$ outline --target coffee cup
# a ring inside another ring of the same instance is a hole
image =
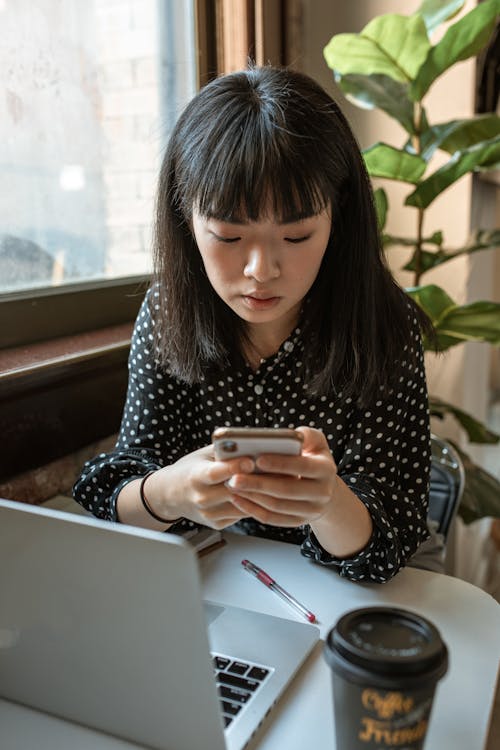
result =
[[[436,685],[446,672],[448,665],[448,652],[437,628],[425,618],[407,610],[389,607],[370,607],[351,611],[343,615],[327,635],[324,651],[325,658],[332,670],[336,744],[337,750],[382,750],[386,748],[401,748],[405,750],[421,750],[424,746]]]

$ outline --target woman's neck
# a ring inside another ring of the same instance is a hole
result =
[[[281,325],[259,324],[248,325],[247,330],[247,340],[243,346],[243,355],[248,364],[255,370],[259,367],[262,361],[277,353],[283,342],[288,338],[295,328],[298,322],[297,315],[285,322],[280,321]]]

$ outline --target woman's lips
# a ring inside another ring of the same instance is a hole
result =
[[[280,297],[264,297],[266,298],[243,295],[242,298],[247,307],[253,310],[266,310],[271,308],[280,302]]]

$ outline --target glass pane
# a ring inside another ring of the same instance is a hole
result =
[[[193,6],[192,0],[84,0],[0,0],[0,292],[54,285],[77,280],[126,276],[149,271],[154,193],[162,151],[172,125],[182,107],[194,93],[196,78]]]

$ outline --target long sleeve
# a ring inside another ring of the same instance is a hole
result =
[[[351,580],[383,582],[391,578],[411,557],[428,535],[426,523],[430,466],[430,435],[426,381],[419,326],[414,319],[414,339],[408,346],[398,367],[398,380],[390,392],[385,393],[368,408],[362,409],[340,393],[313,397],[308,390],[303,356],[305,343],[298,327],[276,354],[262,362],[256,372],[249,367],[228,367],[223,371],[206,375],[197,383],[187,387],[159,365],[154,355],[153,323],[149,308],[156,300],[152,290],[146,298],[137,318],[130,350],[128,392],[118,439],[115,450],[87,462],[74,488],[74,496],[84,507],[101,518],[116,521],[116,498],[125,483],[152,470],[168,465],[192,451],[210,444],[212,430],[219,426],[297,427],[307,425],[323,431],[342,478],[369,510],[374,528],[371,540],[361,552],[349,559],[337,559],[325,551],[307,526],[289,529],[261,524],[251,518],[241,520],[237,525],[247,533],[301,545],[302,554],[332,568]],[[417,354],[417,365],[412,365],[411,346]]]
[[[151,291],[145,298],[137,317],[132,337],[128,366],[129,376],[127,395],[117,442],[114,451],[99,455],[85,464],[82,473],[73,488],[73,495],[80,504],[96,516],[106,520],[116,520],[116,499],[123,486],[132,479],[171,463],[192,450],[185,415],[186,388],[158,366],[154,356],[153,325],[149,305],[154,296]]]
[[[311,532],[303,545],[303,554],[321,563],[337,566],[341,575],[350,579],[383,582],[391,578],[411,557],[419,546],[428,536],[427,517],[431,451],[427,390],[423,354],[419,330],[415,320],[415,336],[413,344],[417,351],[418,365],[412,368],[405,359],[402,363],[399,381],[387,396],[376,400],[372,407],[365,409],[351,409],[348,430],[345,425],[340,429],[346,440],[334,449],[340,476],[367,507],[372,519],[374,530],[369,544],[358,554],[349,559],[339,560],[325,552]]]

